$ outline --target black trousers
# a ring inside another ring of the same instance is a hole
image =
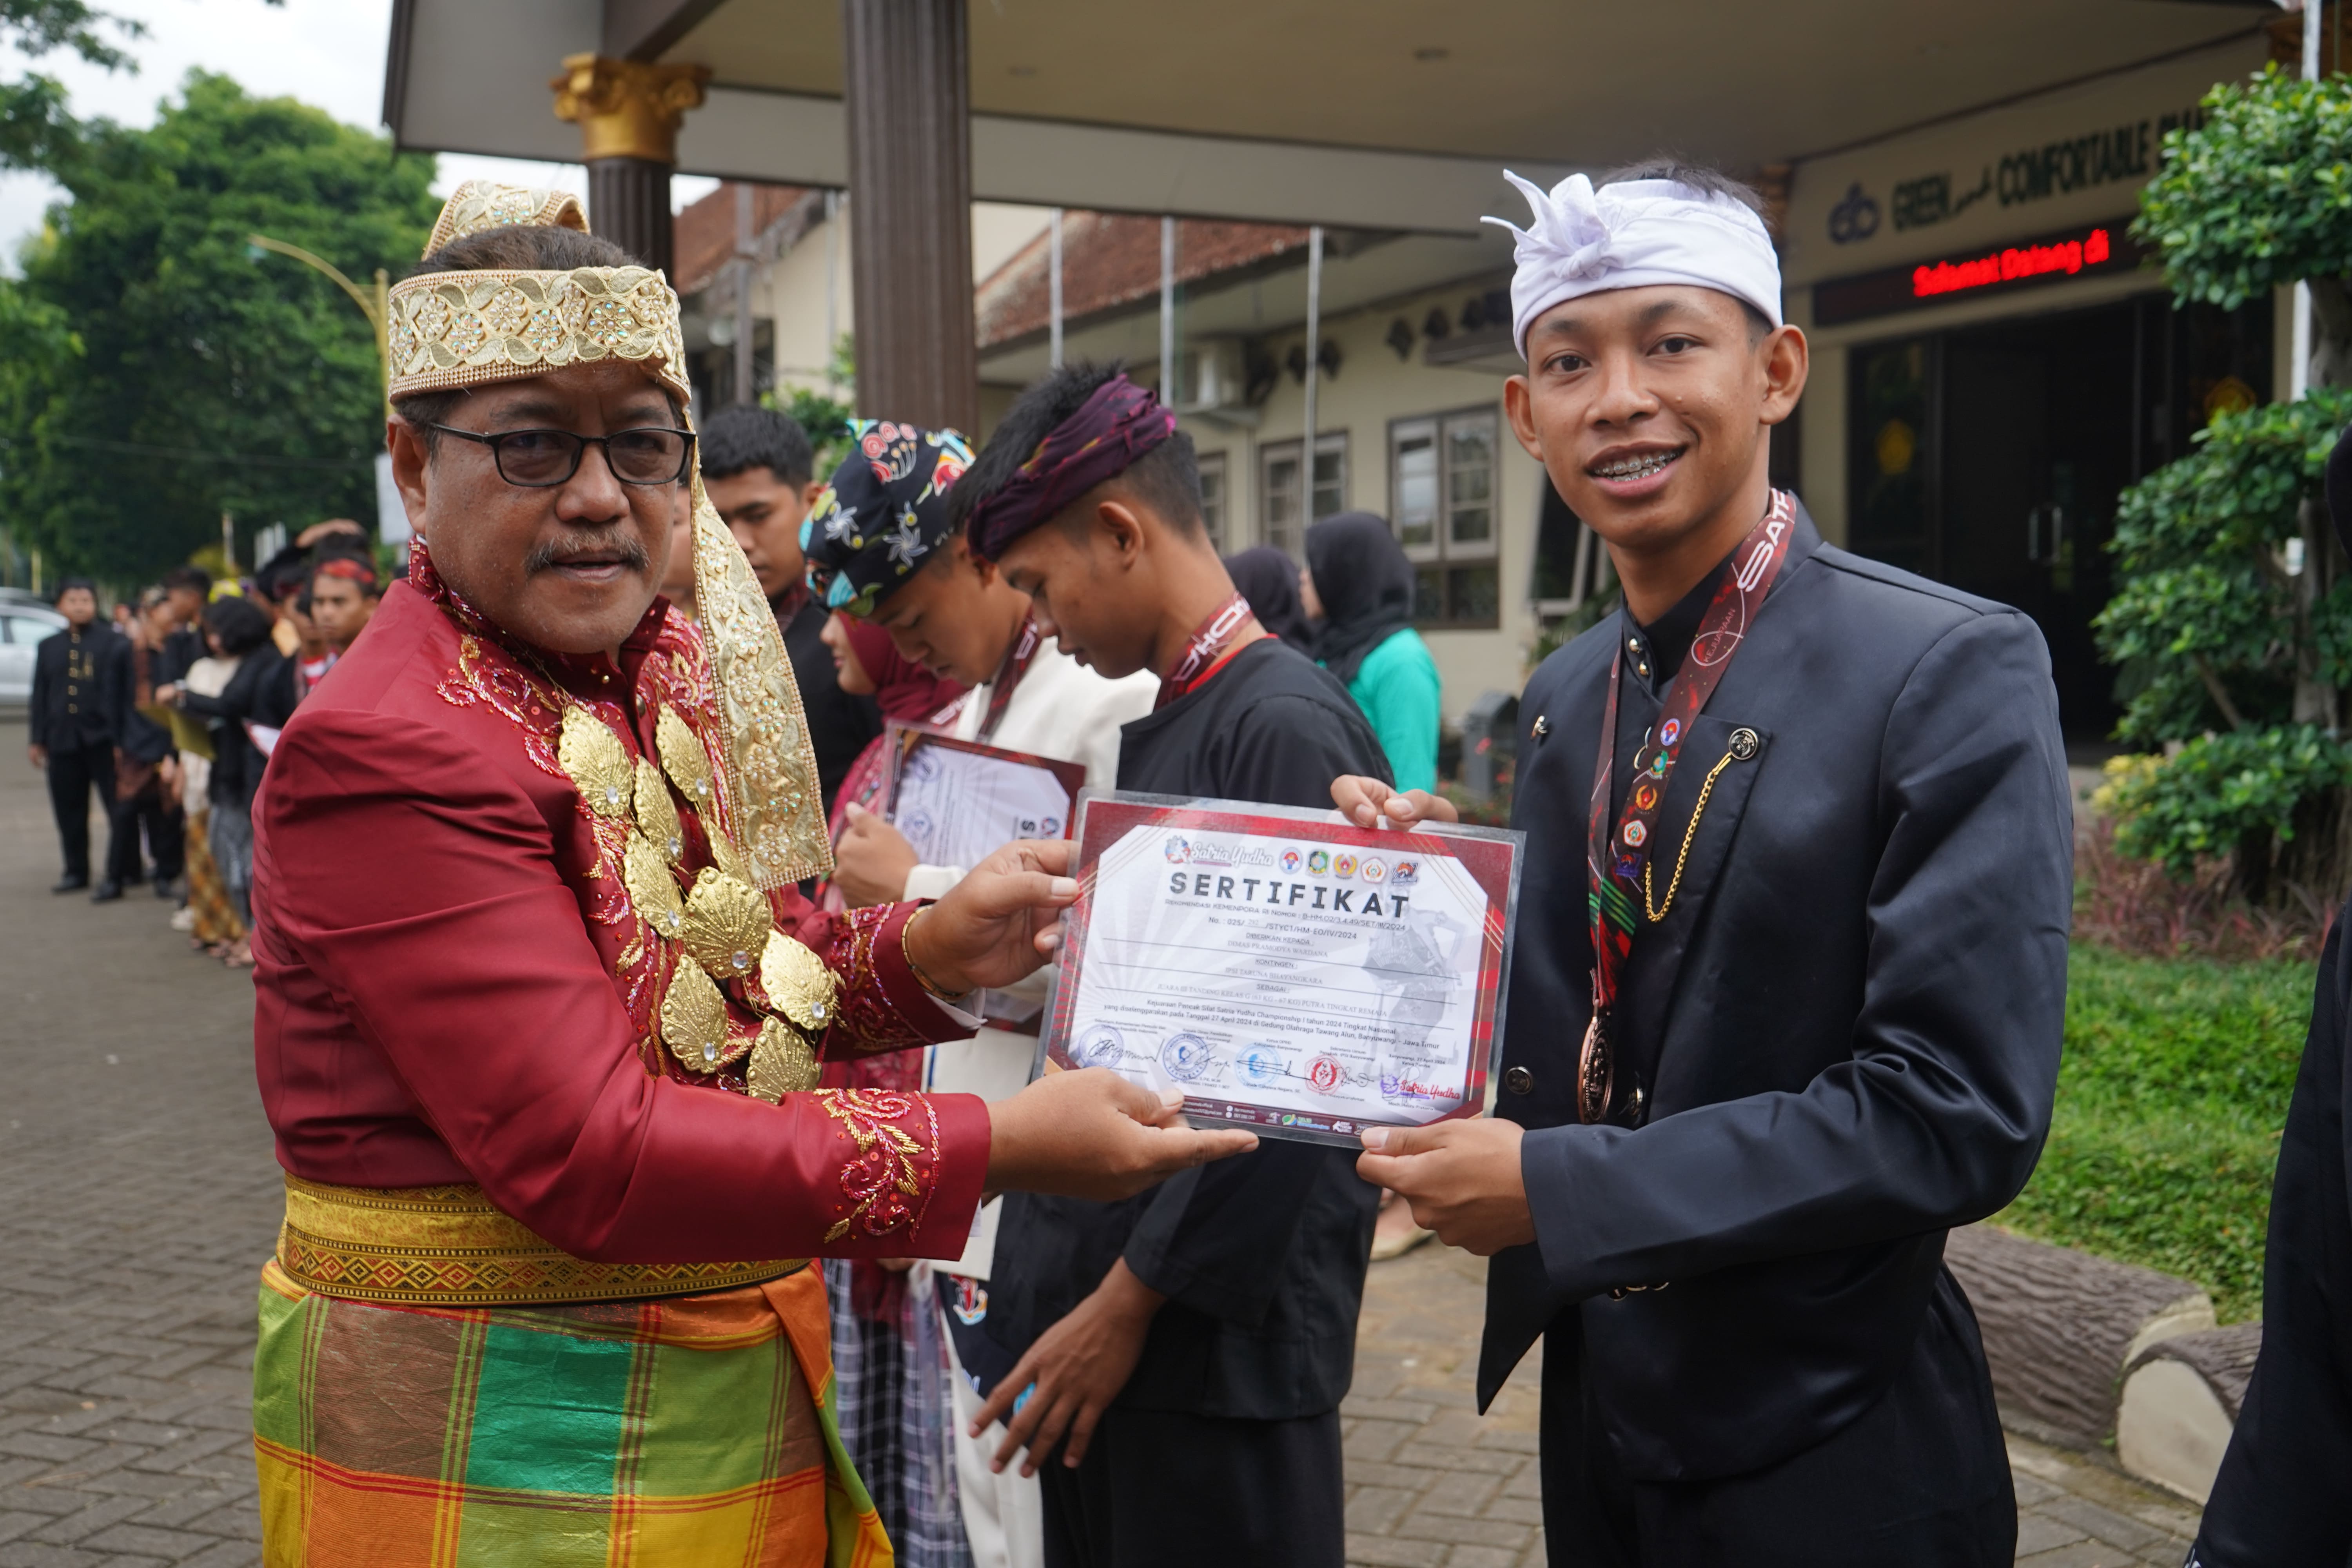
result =
[[[1544,1368],[1541,1458],[1548,1552],[1554,1568],[2008,1568],[2015,1557],[2016,1510],[2012,1480],[1975,1320],[1948,1271],[1941,1277],[1913,1356],[1885,1395],[1863,1415],[1816,1447],[1749,1474],[1700,1482],[1633,1481],[1623,1476],[1580,1379]]]
[[[110,838],[113,838],[114,774],[113,749],[109,742],[69,749],[51,749],[47,763],[47,784],[58,826],[65,875],[87,879],[90,872],[89,821],[90,791],[94,788],[110,821]]]
[[[1058,1449],[1040,1467],[1046,1568],[1341,1568],[1344,1558],[1344,1487],[1339,1413],[1287,1420],[1262,1421],[1114,1408],[1105,1414],[1080,1467],[1064,1467]]]
[[[148,874],[142,854],[142,834],[143,829],[147,860],[152,860],[154,878],[166,881],[178,878],[184,868],[185,843],[184,821],[176,806],[166,807],[160,779],[155,779],[131,799],[115,801],[112,807],[107,876],[126,884],[138,883]]]

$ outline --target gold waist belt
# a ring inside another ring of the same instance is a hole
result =
[[[369,1190],[327,1184],[286,1176],[287,1210],[277,1253],[278,1265],[294,1281],[320,1294],[352,1300],[460,1307],[622,1300],[721,1290],[767,1281],[796,1271],[806,1260],[643,1264],[596,1263],[569,1255],[492,1205],[478,1184]]]

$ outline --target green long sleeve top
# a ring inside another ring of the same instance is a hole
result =
[[[1418,633],[1407,627],[1394,633],[1364,657],[1348,691],[1365,714],[1396,773],[1391,782],[1399,790],[1435,790],[1443,685],[1433,658]]]

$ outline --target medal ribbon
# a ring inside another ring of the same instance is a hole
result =
[[[990,698],[975,738],[983,743],[991,742],[1003,717],[1018,684],[1037,652],[1042,640],[1034,618],[1024,616],[1024,625],[990,686]]]
[[[1614,1076],[1610,1026],[1623,965],[1628,960],[1638,922],[1643,876],[1654,847],[1655,830],[1682,744],[1736,655],[1785,558],[1794,530],[1793,497],[1775,489],[1765,514],[1734,553],[1734,565],[1707,606],[1682,668],[1664,691],[1657,727],[1635,758],[1636,772],[1612,833],[1609,816],[1624,649],[1621,645],[1612,659],[1589,816],[1589,911],[1593,954],[1593,1011],[1579,1064],[1578,1109],[1582,1122],[1596,1123],[1608,1114]]]
[[[1154,705],[1155,710],[1181,697],[1199,685],[1224,663],[1216,657],[1231,636],[1249,619],[1253,612],[1246,598],[1237,592],[1195,630],[1179,664],[1164,678]]]

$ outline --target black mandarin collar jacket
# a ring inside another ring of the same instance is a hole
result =
[[[1631,1479],[1701,1479],[1756,1469],[1825,1439],[1868,1407],[1906,1362],[1939,1281],[1946,1229],[1997,1212],[2024,1184],[2046,1136],[2061,1045],[2072,871],[2071,802],[2047,654],[2025,616],[1824,545],[1802,509],[1790,556],[1731,667],[1685,743],[1657,827],[1656,885],[1662,898],[1702,782],[1743,728],[1757,738],[1752,758],[1726,767],[1693,837],[1680,895],[1663,922],[1638,931],[1620,1000],[1616,1125],[1580,1126],[1572,1102],[1576,1058],[1590,1010],[1586,820],[1611,659],[1643,629],[1612,616],[1546,660],[1523,693],[1514,823],[1529,836],[1507,1008],[1499,1113],[1528,1127],[1521,1159],[1538,1240],[1494,1259],[1479,1386],[1485,1403],[1538,1336],[1548,1334],[1547,1377],[1580,1377]],[[1664,687],[1628,669],[1621,701],[1617,796]]]
[[[32,742],[58,752],[122,744],[131,699],[129,642],[102,621],[94,620],[76,633],[69,629],[58,631],[37,644],[28,716]],[[70,662],[78,652],[85,655],[89,675],[77,681],[70,672]]]

